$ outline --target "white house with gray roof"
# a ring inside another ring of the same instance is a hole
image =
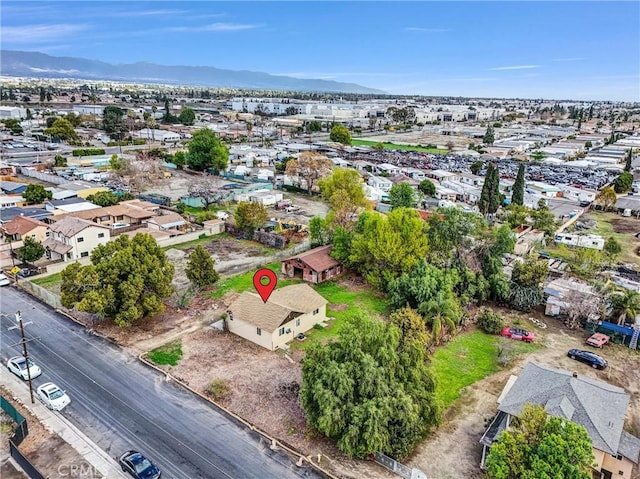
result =
[[[486,457],[493,443],[505,429],[509,428],[511,418],[519,415],[526,404],[534,404],[543,406],[548,414],[569,420],[584,427],[592,441],[595,460],[593,468],[595,473],[594,477],[628,479],[632,477],[633,467],[638,465],[640,453],[640,439],[623,430],[625,415],[631,396],[623,389],[595,379],[558,369],[529,362],[524,367],[519,376],[511,376],[498,399],[498,413],[480,440],[483,447],[481,467],[484,467]]]

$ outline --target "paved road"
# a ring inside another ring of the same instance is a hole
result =
[[[199,478],[230,478],[247,479],[319,477],[313,470],[297,468],[283,453],[273,451],[249,432],[218,412],[206,402],[181,388],[165,381],[164,377],[146,367],[125,351],[95,336],[22,292],[8,286],[1,289],[0,312],[7,316],[0,317],[0,353],[3,358],[20,354],[18,330],[7,331],[8,327],[14,324],[14,313],[21,309],[24,322],[33,321],[26,328],[27,337],[40,338],[29,343],[29,354],[43,370],[43,375],[34,381],[35,386],[51,380],[68,392],[72,402],[62,413],[102,448],[113,457],[131,448],[145,452],[162,470],[164,478],[194,479]]]

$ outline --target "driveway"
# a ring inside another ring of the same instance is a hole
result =
[[[8,316],[0,316],[0,354],[4,357],[20,354],[18,330],[7,331],[14,323],[14,313],[21,309],[24,322],[33,322],[25,327],[30,356],[43,370],[43,375],[34,381],[35,387],[47,381],[53,381],[68,392],[72,402],[62,413],[113,458],[129,449],[137,449],[149,456],[162,470],[165,478],[277,478],[320,477],[312,470],[296,467],[287,455],[270,449],[268,444],[246,428],[235,423],[205,401],[169,382],[161,375],[141,364],[136,357],[91,333],[36,301],[26,294],[6,286],[2,291],[1,313]]]

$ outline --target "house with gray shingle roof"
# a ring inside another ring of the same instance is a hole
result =
[[[491,446],[501,432],[508,428],[511,418],[519,416],[525,404],[535,404],[543,406],[548,414],[566,419],[584,427],[592,441],[595,460],[594,471],[599,472],[603,478],[615,478],[626,479],[631,478],[633,467],[638,465],[640,453],[640,440],[623,430],[624,420],[630,396],[625,390],[601,381],[566,371],[529,362],[525,365],[519,376],[511,376],[498,399],[498,413],[480,440],[483,447],[481,467],[484,467],[484,462]]]
[[[316,325],[326,320],[326,308],[327,300],[306,284],[296,284],[273,290],[266,303],[254,292],[245,291],[228,307],[226,325],[229,331],[253,342],[272,351],[281,348],[285,348],[286,343],[295,338],[298,334],[307,332]]]

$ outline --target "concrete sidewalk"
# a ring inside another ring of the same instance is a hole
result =
[[[4,367],[0,366],[0,381],[9,392],[27,409],[47,428],[58,434],[62,439],[73,447],[84,459],[88,463],[101,473],[107,479],[116,479],[129,478],[122,471],[115,459],[111,457],[96,444],[58,412],[50,411],[36,396],[34,387],[34,394],[35,404],[31,403],[28,385],[11,373]]]

